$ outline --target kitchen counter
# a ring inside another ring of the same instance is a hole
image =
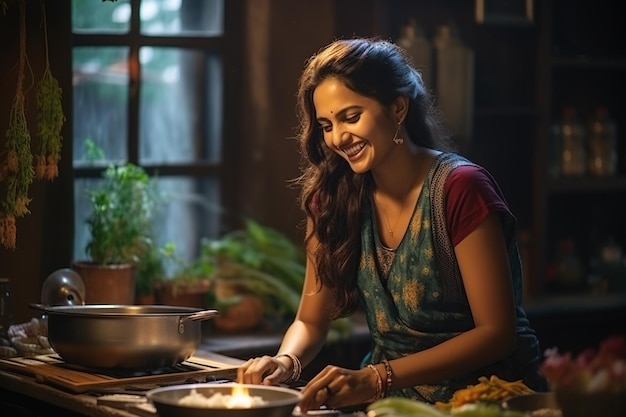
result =
[[[65,417],[156,417],[155,409],[142,405],[123,409],[101,404],[104,397],[97,395],[106,390],[91,390],[87,392],[72,392],[41,382],[42,378],[0,367],[0,410],[11,410],[10,417],[44,417],[61,415]],[[237,366],[253,355],[274,354],[282,338],[282,332],[269,325],[249,334],[216,334],[212,330],[206,331],[201,344],[194,354],[193,358],[201,358]],[[328,343],[314,363],[309,366],[307,371],[303,372],[303,378],[320,369],[329,361],[337,359],[341,361],[354,360],[361,357],[368,347],[369,334],[365,325],[358,320],[349,337],[333,342]]]
[[[89,390],[85,392],[73,392],[59,388],[43,381],[40,375],[33,376],[31,374],[4,369],[0,369],[0,410],[11,410],[10,417],[40,417],[49,416],[80,417],[86,416],[97,417],[157,417],[153,408],[146,404],[136,405],[126,408],[124,403],[110,403],[118,406],[103,405],[103,399],[112,398],[119,398],[121,394],[111,391],[108,396],[100,395],[108,390]],[[243,361],[200,349],[195,352],[194,357],[224,363],[228,368],[237,366]],[[98,391],[98,395],[93,394]]]
[[[574,295],[544,299],[531,300],[524,305],[529,318],[539,337],[543,348],[558,346],[560,350],[575,350],[579,347],[588,347],[612,333],[623,333],[626,320],[626,293],[598,296]],[[0,410],[11,410],[10,417],[42,417],[62,415],[66,417],[155,417],[155,413],[147,413],[137,409],[119,409],[98,403],[98,397],[87,393],[73,393],[41,383],[35,377],[0,369]],[[275,354],[282,338],[283,328],[278,328],[270,324],[247,334],[220,334],[208,329],[194,356],[223,360],[236,365],[253,356]],[[303,379],[308,379],[328,363],[357,367],[362,357],[369,349],[369,333],[363,319],[357,319],[349,337],[327,344],[317,359],[303,371]],[[581,337],[581,332],[585,333],[586,337]]]
[[[121,385],[75,393],[55,387],[33,376],[0,368],[0,408],[3,416],[8,415],[12,417],[54,417],[58,416],[69,417],[159,417],[155,409],[145,398],[143,394],[136,394],[126,391],[122,393],[116,391],[125,389]],[[202,358],[211,361],[218,361],[227,365],[236,367],[243,362],[239,359],[228,357],[199,349],[195,353],[192,359]],[[365,413],[358,411],[345,412],[332,415],[335,417],[365,417]],[[216,378],[216,382],[228,380]],[[206,381],[211,381],[207,375]]]

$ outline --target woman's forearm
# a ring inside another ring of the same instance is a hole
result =
[[[429,349],[390,361],[393,372],[393,379],[392,388],[396,389],[423,384],[437,384],[444,380],[462,375],[490,364],[511,354],[515,347],[515,337],[502,337],[501,332],[486,328],[475,328]]]
[[[288,328],[284,336],[277,354],[286,353],[296,354],[303,366],[308,365],[319,353],[324,345],[326,338],[328,327],[324,329],[319,327],[319,325],[308,324],[303,321],[296,319]]]

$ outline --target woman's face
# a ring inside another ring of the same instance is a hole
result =
[[[355,173],[364,173],[377,167],[393,149],[399,148],[392,140],[397,128],[397,123],[389,115],[387,109],[374,99],[360,95],[346,87],[343,82],[335,78],[328,78],[319,84],[313,94],[313,102],[315,107],[317,120],[321,128],[326,145],[333,150],[348,162]]]

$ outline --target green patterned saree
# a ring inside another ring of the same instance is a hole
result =
[[[436,158],[425,180],[406,233],[395,251],[384,248],[379,239],[373,206],[369,205],[362,230],[362,254],[358,277],[358,285],[362,304],[372,336],[373,346],[364,363],[378,363],[384,358],[391,360],[430,348],[472,328],[474,324],[452,247],[445,229],[443,186],[448,173],[457,165],[471,163],[458,155],[443,153]],[[517,303],[518,340],[515,352],[504,360],[460,377],[431,385],[423,385],[392,391],[388,395],[402,396],[429,402],[448,401],[456,390],[478,382],[477,377],[495,375],[507,380],[523,379],[526,384],[537,390],[545,389],[544,381],[537,372],[537,365],[541,359],[538,342],[520,306],[522,283],[521,266],[513,233],[514,220],[511,216],[505,224]]]

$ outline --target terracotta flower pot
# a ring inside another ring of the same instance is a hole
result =
[[[257,295],[253,294],[248,291],[244,291],[231,284],[227,280],[217,279],[215,285],[215,296],[217,301],[227,299],[236,296],[240,299],[237,304],[229,305],[228,307],[220,309],[220,315],[214,318],[213,323],[216,330],[221,332],[232,333],[238,333],[248,331],[257,327],[263,320],[265,313],[263,302]]]
[[[133,264],[123,264],[101,265],[86,261],[78,261],[73,264],[73,268],[81,277],[85,286],[85,304],[102,304],[133,305],[135,301],[135,269]]]

